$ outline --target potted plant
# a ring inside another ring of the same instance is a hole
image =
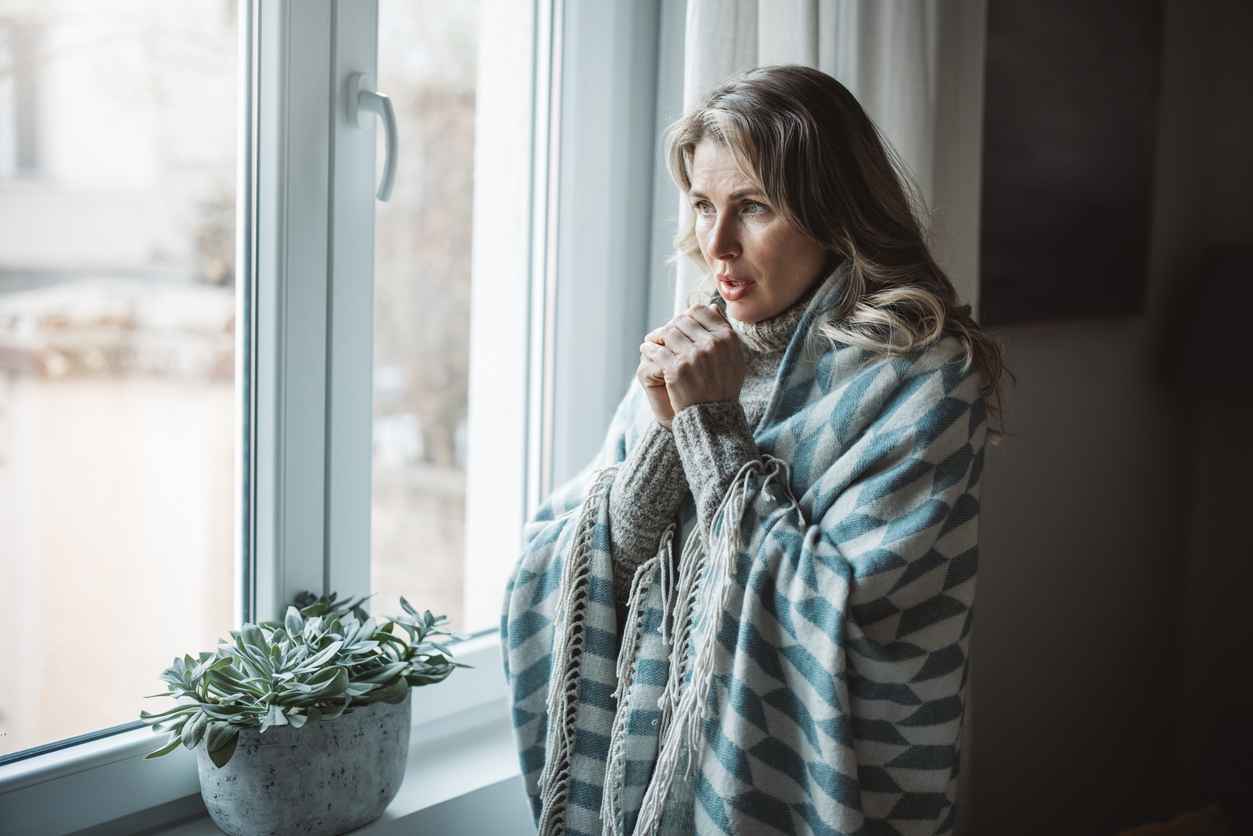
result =
[[[173,697],[184,701],[160,713],[139,712],[142,721],[170,734],[168,741],[145,757],[161,757],[181,745],[196,752],[202,797],[216,826],[231,836],[256,833],[318,835],[343,833],[378,818],[400,787],[408,751],[411,688],[443,681],[458,666],[444,641],[455,636],[442,628],[447,618],[417,611],[401,596],[402,614],[377,622],[359,606],[367,598],[335,604],[336,593],[321,597],[301,592],[281,622],[246,623],[213,651],[177,659],[161,676],[168,691],[147,697]]]

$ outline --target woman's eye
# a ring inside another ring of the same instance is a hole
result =
[[[696,202],[694,205],[695,210],[700,214],[705,215],[713,214],[713,206],[707,201],[700,200]]]
[[[761,203],[754,201],[748,201],[743,204],[743,209],[746,214],[760,214],[766,211],[768,207]]]

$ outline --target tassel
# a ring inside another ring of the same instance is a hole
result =
[[[590,563],[588,556],[597,515],[612,485],[616,464],[598,471],[582,508],[573,543],[562,573],[556,622],[554,626],[553,667],[550,676],[547,704],[548,726],[545,747],[545,764],[539,779],[542,811],[539,824],[539,834],[558,834],[564,831],[565,806],[569,780],[570,754],[573,735],[583,640],[583,623],[589,592]]]
[[[702,605],[702,642],[693,667],[690,687],[679,710],[688,726],[684,735],[687,743],[687,777],[691,775],[694,765],[698,761],[703,740],[702,728],[709,709],[708,696],[712,685],[718,637],[722,614],[732,588],[731,580],[736,556],[742,545],[740,525],[747,500],[749,474],[763,467],[759,460],[751,460],[744,465],[736,476],[714,515],[714,521],[710,536],[710,553],[706,573],[708,582],[701,591]]]
[[[779,476],[780,468],[784,474],[781,480],[784,493],[790,501],[790,509],[796,513],[798,525],[803,528],[807,526],[798,501],[791,491],[790,467],[788,463],[769,454],[765,454],[764,458],[774,464],[771,470],[767,475],[762,486],[763,491],[768,490],[771,481]]]
[[[652,780],[645,795],[635,831],[646,836],[656,833],[660,825],[666,797],[679,768],[680,758],[686,755],[684,774],[689,778],[698,763],[703,740],[702,727],[707,713],[721,614],[731,589],[730,581],[735,557],[741,547],[740,524],[748,498],[748,474],[766,468],[760,460],[750,460],[740,469],[714,515],[710,535],[710,555],[705,555],[701,546],[698,526],[692,531],[680,562],[674,644],[672,648],[670,675],[659,702],[664,718],[673,715],[666,725]],[[690,685],[684,690],[682,681],[686,673],[687,648],[692,644],[692,630],[697,614],[704,630],[692,669]]]
[[[670,717],[679,700],[680,691],[686,672],[694,597],[698,574],[703,563],[703,546],[698,525],[691,530],[678,565],[679,577],[675,594],[669,672],[666,684],[658,700],[658,706],[661,711],[660,728],[663,736]]]
[[[659,578],[662,602],[661,639],[664,645],[670,646],[670,629],[672,603],[671,598],[673,590],[675,565],[673,546],[673,542],[677,529],[677,523],[671,523],[663,534],[659,551],[659,559],[661,560]]]
[[[658,755],[652,778],[643,798],[635,832],[643,836],[654,833],[659,826],[664,803],[679,755],[679,742],[671,730],[671,721],[680,703],[690,641],[693,604],[696,595],[697,577],[703,564],[703,545],[698,525],[691,530],[678,565],[679,577],[675,597],[674,625],[667,682],[657,703],[660,710]]]
[[[627,733],[630,687],[634,679],[643,622],[642,610],[645,598],[653,582],[653,573],[665,559],[664,555],[658,555],[641,565],[635,575],[627,604],[628,614],[623,631],[623,645],[619,653],[616,671],[618,681],[613,697],[616,702],[615,715],[611,729],[600,815],[605,836],[623,836],[623,823],[620,795],[625,781],[625,744]]]

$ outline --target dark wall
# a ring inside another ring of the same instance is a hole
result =
[[[1253,413],[1246,407],[1203,399],[1162,361],[1178,351],[1210,246],[1223,242],[1252,243],[1253,60],[1253,6],[1234,0],[1198,4],[1168,0],[1164,13],[1161,105],[1156,142],[1148,279],[1142,315],[994,327],[1019,382],[1008,398],[1008,430],[1016,435],[988,451],[982,494],[980,579],[974,633],[973,834],[1107,834],[1231,796],[1248,777],[1230,759],[1241,755],[1251,700],[1241,686],[1249,660],[1250,512],[1246,507]],[[1228,298],[1227,304],[1205,303],[1202,333],[1245,333],[1249,309]],[[1210,390],[1229,393],[1246,384],[1234,374]],[[1210,352],[1241,342],[1215,339]],[[1243,354],[1226,367],[1249,368]]]
[[[1158,124],[1163,7],[1160,0],[1105,0],[1093,3],[1042,3],[1037,0],[994,0],[988,5],[980,240],[980,312],[983,323],[994,325],[1142,312],[1149,247],[1154,155]]]

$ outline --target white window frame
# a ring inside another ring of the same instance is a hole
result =
[[[249,103],[240,133],[241,194],[237,213],[240,310],[250,311],[251,336],[238,329],[237,373],[252,412],[238,415],[239,438],[254,426],[255,446],[242,445],[236,473],[248,496],[237,518],[237,620],[278,617],[296,591],[336,589],[342,596],[365,594],[369,587],[372,397],[369,367],[373,350],[373,131],[352,131],[332,113],[343,96],[324,81],[358,68],[377,78],[376,0],[241,0],[240,54],[258,64],[243,72],[242,100]],[[470,485],[499,481],[499,487],[474,493],[467,509],[467,568],[500,577],[516,559],[523,522],[555,486],[574,474],[595,451],[635,369],[639,339],[666,289],[655,253],[669,249],[653,221],[661,114],[657,88],[676,82],[657,57],[663,20],[675,20],[675,0],[579,2],[531,0],[536,26],[529,246],[528,279],[493,287],[478,277],[491,271],[491,246],[476,243],[471,350]],[[19,833],[65,833],[130,816],[153,828],[183,816],[200,805],[194,753],[181,748],[157,761],[142,760],[159,738],[144,726],[0,766],[0,822]],[[475,666],[438,685],[414,690],[414,741],[427,741],[438,728],[500,741],[510,728],[499,638],[494,631],[458,645],[458,658]],[[510,550],[491,549],[482,534],[488,523],[516,541]],[[500,481],[502,467],[492,450],[514,451],[502,469],[520,477]],[[503,419],[518,427],[512,437],[498,431]]]

